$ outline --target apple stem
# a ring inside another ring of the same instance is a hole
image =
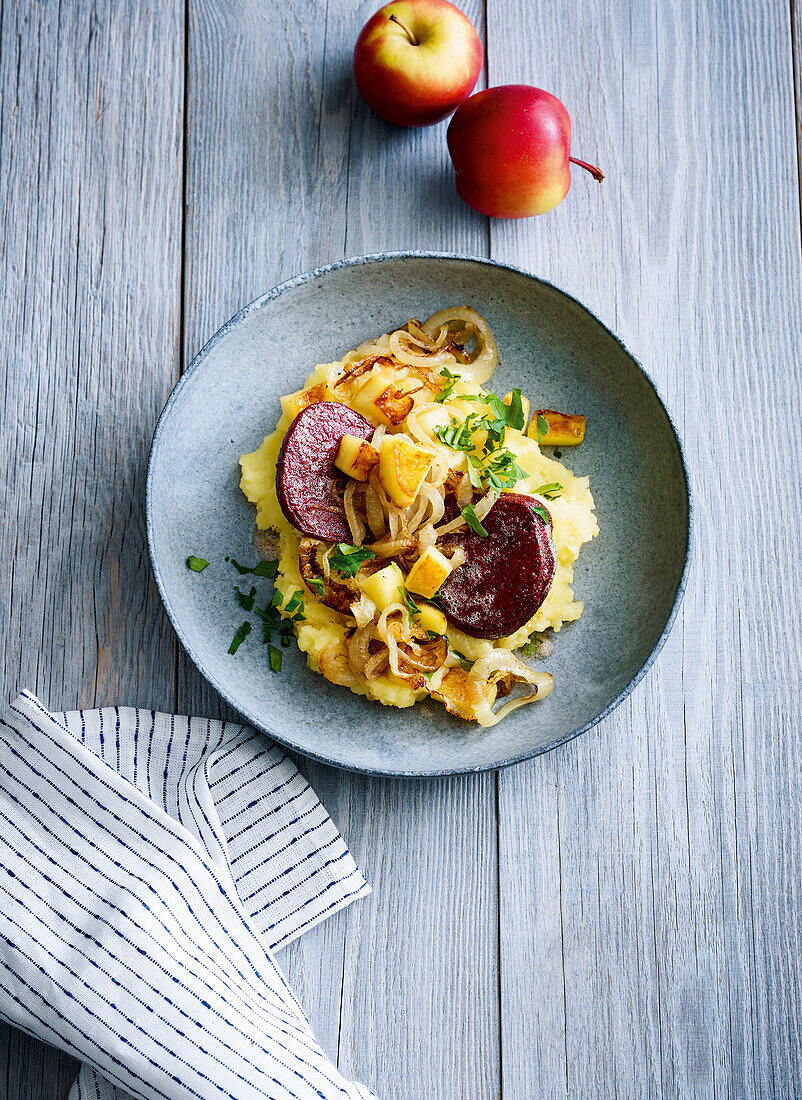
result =
[[[596,179],[599,183],[603,181],[605,177],[601,170],[597,167],[581,160],[569,156],[569,161],[581,167],[590,172],[594,179]]]
[[[394,22],[402,28],[408,36],[410,43],[414,46],[420,45],[415,36],[407,25],[393,13],[389,16],[389,20]]]

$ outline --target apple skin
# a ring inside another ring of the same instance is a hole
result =
[[[477,32],[468,18],[448,0],[398,0],[386,5],[373,15],[363,28],[355,45],[353,60],[354,73],[358,90],[375,113],[390,123],[407,127],[433,124],[445,118],[469,95],[476,83],[483,63],[483,48]],[[411,42],[404,27],[389,19],[393,14],[414,34],[417,44]]]
[[[456,177],[457,191],[463,200],[481,213],[498,218],[520,218],[544,213],[554,208],[565,198],[571,185],[570,158],[571,121],[565,106],[556,97],[541,89],[525,85],[507,85],[492,88],[473,95],[458,108],[448,127],[447,142]],[[601,179],[603,174],[592,166],[575,161]]]

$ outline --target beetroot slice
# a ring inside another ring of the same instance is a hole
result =
[[[444,536],[440,544],[444,549],[459,546],[465,550],[466,562],[449,576],[437,592],[437,598],[448,620],[466,633],[478,638],[493,639],[510,635],[527,623],[543,602],[550,588],[556,568],[556,555],[549,527],[533,510],[533,506],[543,503],[534,498],[517,494],[502,494],[482,523],[487,533],[485,537],[467,530]]]
[[[367,440],[373,436],[374,428],[366,419],[346,405],[334,402],[318,402],[301,411],[287,430],[277,461],[276,472],[276,489],[279,503],[286,518],[305,535],[335,542],[349,540],[351,536],[341,501],[334,493],[335,470],[333,465],[342,437],[348,434]]]

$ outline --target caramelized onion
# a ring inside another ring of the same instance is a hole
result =
[[[374,538],[379,538],[384,535],[387,529],[383,511],[380,500],[373,486],[369,485],[366,489],[365,498],[366,515],[368,523]]]
[[[475,512],[476,518],[480,521],[488,514],[498,499],[499,494],[497,490],[490,490],[475,506]],[[451,533],[466,525],[466,520],[461,513],[457,517],[441,527],[435,528],[435,532],[438,537]],[[457,502],[459,505],[459,494],[464,482],[460,482],[457,492]]]
[[[425,350],[406,332],[401,329],[391,334],[389,341],[389,349],[392,354],[400,363],[427,368],[436,368],[454,363],[455,359],[451,351],[444,348],[438,351]]]
[[[325,646],[318,656],[318,665],[321,672],[328,681],[341,686],[352,687],[358,682],[350,667],[348,656],[342,643],[335,642]]]
[[[424,330],[431,335],[439,332],[442,327],[454,320],[461,320],[472,325],[476,333],[476,347],[470,358],[470,371],[474,382],[483,383],[491,376],[498,362],[498,348],[487,321],[474,310],[468,307],[456,307],[439,311],[427,319],[423,325]]]
[[[366,532],[365,525],[356,513],[354,498],[356,491],[362,488],[361,484],[349,477],[344,493],[343,500],[345,512],[345,517],[351,533],[352,545],[362,545]]]
[[[382,648],[376,653],[369,657],[363,668],[363,675],[368,682],[377,679],[389,666],[389,656],[386,648]]]

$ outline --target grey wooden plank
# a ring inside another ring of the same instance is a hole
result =
[[[0,514],[4,695],[30,686],[55,708],[117,701],[170,708],[174,697],[175,648],[149,577],[145,547],[142,489],[147,449],[155,418],[177,373],[180,272],[180,201],[183,62],[181,13],[177,7],[96,3],[60,5],[6,2],[3,6],[0,69],[0,192],[2,196],[1,274],[3,331],[1,430],[6,450]],[[74,1065],[68,1060],[14,1032],[1,1076],[10,1099],[65,1096]]]
[[[350,99],[339,92],[323,96],[327,73],[325,47],[333,22],[322,9],[317,21],[302,4],[269,5],[243,0],[224,6],[194,1],[189,5],[186,230],[185,265],[185,356],[187,361],[235,310],[285,277],[343,253],[345,230],[344,191]],[[283,952],[281,961],[325,1049],[336,1058],[345,913],[306,933]],[[201,679],[182,652],[178,688],[178,708],[184,712],[235,717]],[[329,769],[298,761],[340,828],[348,835],[348,783]]]
[[[793,59],[796,118],[797,158],[797,165],[800,196],[802,200],[802,6],[795,0],[791,0],[790,8],[791,18],[792,51]],[[800,211],[802,216],[802,205]]]
[[[43,1044],[35,1041],[21,1032],[13,1030],[10,1034],[8,1070],[5,1082],[6,1092],[1,1094],[12,1100],[66,1100],[78,1069],[78,1063]]]
[[[303,4],[266,5],[242,1],[228,6],[197,2],[190,4],[186,288],[186,353],[189,358],[236,308],[286,276],[346,254],[390,248],[435,247],[486,253],[486,223],[450,200],[443,127],[415,132],[396,131],[373,117],[353,92],[350,52],[367,10],[358,15],[344,0],[310,8]],[[280,958],[323,1043],[348,1073],[377,1087],[385,1096],[495,1097],[498,1073],[496,976],[495,807],[493,780],[486,776],[453,783],[400,784],[354,777],[308,762],[302,765],[377,889],[373,896],[300,938]],[[184,661],[180,679],[180,709],[213,713],[220,705]],[[479,22],[481,5],[473,3],[469,11]]]
[[[747,14],[726,3],[590,4],[569,11],[560,0],[534,5],[491,2],[488,9],[491,82],[527,81],[545,86],[566,101],[574,118],[574,152],[601,165],[608,176],[601,188],[577,174],[569,199],[551,215],[528,222],[492,223],[492,255],[530,268],[580,297],[617,331],[652,372],[683,428],[697,497],[697,553],[683,614],[655,668],[626,704],[594,731],[550,756],[500,775],[503,1095],[507,1097],[791,1097],[800,1094],[800,1033],[799,617],[790,582],[799,562],[800,249],[788,8],[780,3],[755,3]]]

